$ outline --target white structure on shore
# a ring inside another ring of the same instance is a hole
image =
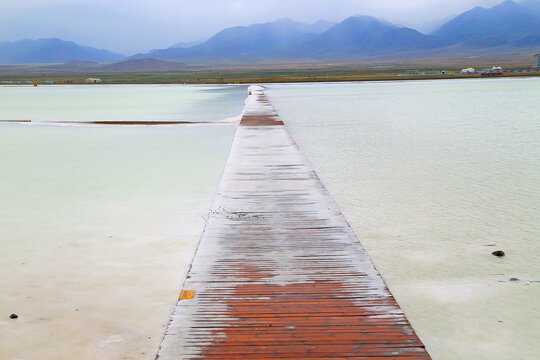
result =
[[[471,67],[470,68],[462,69],[461,74],[466,74],[475,73],[475,69]]]
[[[99,78],[87,78],[86,81],[86,83],[103,83],[103,80]]]

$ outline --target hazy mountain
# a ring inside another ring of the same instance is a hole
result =
[[[430,35],[432,34],[439,29],[444,25],[455,18],[456,16],[457,15],[452,15],[442,19],[431,20],[418,24],[417,24],[410,26],[412,28],[422,33],[423,34]]]
[[[295,22],[299,30],[305,33],[320,34],[326,31],[337,24],[336,22],[333,22],[321,20],[317,22],[312,24],[306,24],[298,22]]]
[[[189,48],[203,43],[209,39],[203,39],[201,40],[191,41],[183,42],[179,42],[171,46],[171,48]]]
[[[512,45],[520,47],[540,47],[540,35],[531,35],[533,36],[526,37],[513,42]]]
[[[0,43],[0,64],[45,63],[64,63],[75,60],[102,62],[109,62],[122,60],[124,56],[107,51],[79,45],[73,42],[53,38],[47,39],[31,40],[27,39],[14,42],[6,42]]]
[[[246,33],[261,25],[264,25],[268,27],[273,25],[282,26],[287,23],[302,33],[306,33],[319,34],[327,30],[336,24],[335,22],[326,21],[322,20],[315,22],[317,23],[309,24],[294,21],[287,19],[282,19],[271,23],[265,24],[254,25],[246,27],[237,27],[232,29],[236,29],[240,31],[244,30]],[[172,48],[190,48],[204,43],[209,40],[208,37],[207,39],[185,42],[180,42],[170,47]],[[231,29],[227,29],[223,31],[229,31]]]
[[[262,24],[258,24],[245,27],[235,27],[224,30],[215,35],[206,42],[193,48],[195,52],[209,56],[248,56],[256,54],[261,55],[270,54],[278,49],[283,48],[294,43],[297,38],[306,33],[305,28],[305,24],[287,19],[283,19],[274,22]]]
[[[175,60],[187,58],[221,59],[225,58],[230,59],[245,57],[262,57],[271,56],[294,44],[303,36],[311,32],[322,31],[332,24],[327,22],[320,22],[313,24],[307,24],[287,19],[282,19],[273,22],[228,28],[218,33],[203,43],[189,48],[172,48],[152,51],[147,54],[137,54],[132,58],[142,58],[149,57],[168,60]]]
[[[342,48],[351,46],[356,47],[360,45],[371,36],[393,30],[398,29],[396,26],[389,24],[384,24],[380,21],[372,17],[364,16],[355,16],[347,19],[333,27],[315,39],[312,44],[314,46],[319,46],[325,49],[332,49],[337,47]]]
[[[0,43],[0,64],[45,63],[67,63],[65,67],[77,68],[96,67],[92,62],[122,62],[104,66],[106,70],[117,71],[178,69],[178,61],[191,62],[244,61],[305,59],[352,59],[364,56],[401,56],[405,53],[420,57],[429,57],[436,48],[438,56],[449,54],[456,49],[466,52],[471,50],[486,51],[496,47],[512,51],[519,47],[540,47],[540,11],[540,0],[524,0],[518,4],[509,0],[489,9],[477,7],[449,20],[430,36],[413,29],[392,24],[387,21],[367,16],[353,16],[339,23],[320,21],[313,24],[307,24],[287,19],[283,19],[267,23],[234,27],[223,30],[203,42],[179,43],[172,47],[130,57],[128,61],[121,55],[56,39],[28,40]]]
[[[406,26],[402,26],[404,25],[394,23],[389,21],[384,18],[378,18],[370,17],[375,19],[382,24],[390,27],[394,27],[401,28]],[[365,17],[369,17],[371,16],[359,15],[357,15],[352,17],[355,17],[360,18]]]
[[[396,26],[387,22],[383,22],[372,17],[364,16],[357,16],[349,18],[308,42],[295,46],[294,53],[297,57],[307,56],[321,58],[344,58],[356,56],[393,53],[420,50],[427,50],[448,45],[446,41],[433,37],[424,35],[415,30]]]
[[[147,54],[139,54],[133,58],[142,58],[149,57],[168,60],[197,59],[210,60],[214,59],[227,60],[288,59],[295,58],[337,58],[384,53],[420,50],[427,50],[448,45],[447,41],[430,36],[423,35],[415,30],[399,27],[385,21],[366,16],[356,16],[334,25],[327,22],[319,22],[311,25],[286,19],[279,20],[274,22],[243,27],[235,27],[223,30],[202,44],[186,49],[172,48],[153,51]]]
[[[444,25],[433,34],[456,43],[478,46],[497,46],[505,44],[532,36],[540,34],[540,16],[533,12],[528,8],[509,0],[489,9],[477,7],[458,16]]]
[[[540,0],[524,0],[520,2],[519,1],[519,5],[526,7],[534,11],[538,14],[540,15]]]

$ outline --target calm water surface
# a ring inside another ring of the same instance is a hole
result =
[[[540,81],[536,79],[503,79],[490,81],[449,81],[291,85],[271,85],[268,92],[292,134],[344,212],[391,289],[435,359],[536,359],[540,349],[537,340],[540,333],[540,107]],[[13,359],[80,359],[153,359],[200,235],[230,147],[235,127],[224,126],[174,127],[63,127],[0,124],[0,271],[2,275],[1,314],[19,313],[17,322],[0,316],[0,358]],[[215,121],[239,115],[246,95],[245,87],[146,86],[102,86],[0,87],[0,119],[44,121],[151,120]],[[500,259],[490,255],[495,249],[503,249],[508,255]]]
[[[66,85],[32,87],[28,86],[0,86],[0,120],[64,121],[132,120],[163,121],[216,121],[238,116],[243,109],[247,86],[152,85]]]
[[[519,79],[403,82],[381,83],[273,85],[269,87],[268,94],[296,140],[345,214],[434,359],[537,359],[540,353],[540,172],[540,79]],[[499,249],[505,250],[506,258],[496,258],[490,253]]]
[[[63,126],[0,124],[0,280],[0,359],[19,360],[154,359],[200,236],[227,158],[235,130],[234,126],[191,126],[137,127]],[[0,118],[13,117],[48,120],[133,119],[159,120],[163,119],[216,120],[240,114],[247,93],[224,87],[221,94],[218,88],[158,86],[74,87],[0,88]],[[99,104],[87,113],[75,104]],[[11,312],[20,315],[17,320],[8,319]]]

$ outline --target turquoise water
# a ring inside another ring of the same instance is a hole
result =
[[[63,121],[133,120],[160,121],[216,121],[238,116],[243,108],[247,90],[247,86],[150,85],[56,85],[52,86],[0,86],[0,120]]]
[[[297,142],[340,206],[434,359],[536,359],[540,351],[540,182],[540,78],[530,79],[464,80],[331,84],[272,85],[267,92]],[[506,252],[505,258],[496,258],[490,254],[499,248]]]

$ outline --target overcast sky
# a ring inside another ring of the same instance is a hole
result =
[[[195,40],[208,37],[226,27],[270,21],[287,17],[298,21],[313,22],[320,20],[340,21],[352,15],[369,15],[384,18],[398,24],[410,26],[460,13],[478,5],[486,7],[493,6],[503,0],[46,0],[0,0],[0,41],[12,41],[28,38],[34,39],[56,37],[77,42],[81,44],[129,54],[157,48],[166,48],[177,42]]]

